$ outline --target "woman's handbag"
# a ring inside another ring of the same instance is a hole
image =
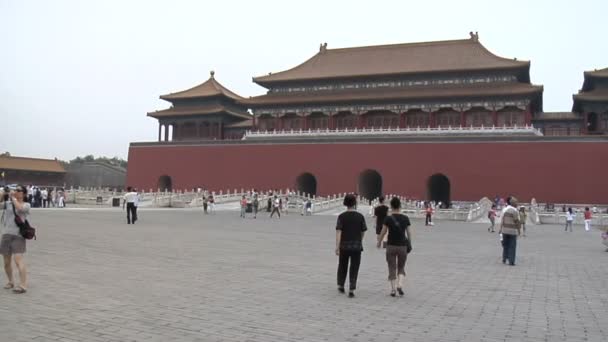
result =
[[[16,212],[15,206],[13,202],[12,204],[11,202],[14,215],[14,220],[15,224],[19,227],[20,233],[21,236],[28,240],[34,239],[35,241],[36,237],[36,229],[30,225],[27,219],[22,219]]]

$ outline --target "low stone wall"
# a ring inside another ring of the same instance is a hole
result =
[[[433,211],[432,220],[463,221],[467,221],[469,214],[468,210],[441,209]],[[407,215],[411,218],[421,219],[425,219],[426,214],[424,209],[405,209],[401,211]]]
[[[538,213],[540,224],[546,224],[565,225],[566,221],[566,217],[565,213],[558,212],[560,213]],[[591,226],[597,226],[604,227],[608,226],[608,214],[596,214],[592,216]],[[575,218],[574,223],[576,225],[584,225],[584,220],[583,213],[578,213]]]

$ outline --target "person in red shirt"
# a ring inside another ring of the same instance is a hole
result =
[[[591,222],[592,216],[589,207],[585,207],[584,215],[585,229],[587,231],[589,231],[591,227]]]
[[[432,206],[430,202],[427,202],[426,208],[425,211],[426,213],[425,226],[433,226],[432,218],[433,210]]]

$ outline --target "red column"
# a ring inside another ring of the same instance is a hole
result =
[[[219,125],[218,123],[219,134],[219,138],[220,140],[224,140],[224,125],[222,121],[220,121]]]
[[[160,142],[162,137],[161,136],[161,130],[162,126],[159,121],[158,136],[158,141]]]
[[[493,110],[492,113],[492,121],[494,126],[498,126],[498,119],[496,110]]]
[[[466,118],[464,110],[461,110],[460,113],[460,125],[461,127],[465,127],[466,125]]]
[[[360,129],[364,128],[363,116],[361,112],[358,112],[357,115],[357,127]]]
[[[588,134],[589,130],[588,131],[589,114],[588,112],[584,112],[584,120],[582,132],[585,134]]]
[[[530,105],[529,104],[526,108],[525,113],[525,124],[527,125],[531,125],[531,120],[532,118]]]
[[[436,123],[435,112],[431,111],[429,113],[429,126],[432,127],[436,127]]]
[[[404,113],[400,113],[399,120],[399,127],[401,128],[405,128],[406,126],[406,116],[405,111]]]
[[[329,115],[328,126],[330,130],[335,130],[335,115],[334,115],[330,112],[327,114]]]
[[[309,123],[308,120],[308,115],[304,114],[303,118],[303,122],[302,126],[303,130],[308,130]]]
[[[280,116],[277,116],[275,120],[275,131],[277,131],[281,130],[282,127],[281,126],[282,121]]]
[[[180,124],[172,124],[172,132],[171,141],[179,140],[180,136]]]
[[[252,130],[256,130],[256,118],[255,113],[252,118]]]

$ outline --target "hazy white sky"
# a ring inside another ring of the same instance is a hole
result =
[[[104,0],[92,1],[0,0],[0,151],[10,151],[12,155],[67,159],[86,154],[127,157],[129,141],[155,141],[157,134],[157,121],[146,116],[146,112],[167,108],[170,104],[159,99],[159,95],[188,88],[207,80],[210,70],[215,70],[217,80],[244,97],[264,93],[264,89],[250,82],[252,77],[293,67],[316,53],[320,43],[327,42],[329,48],[468,38],[468,31],[478,31],[482,44],[499,56],[531,61],[532,83],[544,85],[544,111],[570,111],[572,106],[572,96],[582,85],[583,71],[608,67],[608,27],[606,23],[607,0],[551,1],[447,1],[328,1],[200,1]]]

